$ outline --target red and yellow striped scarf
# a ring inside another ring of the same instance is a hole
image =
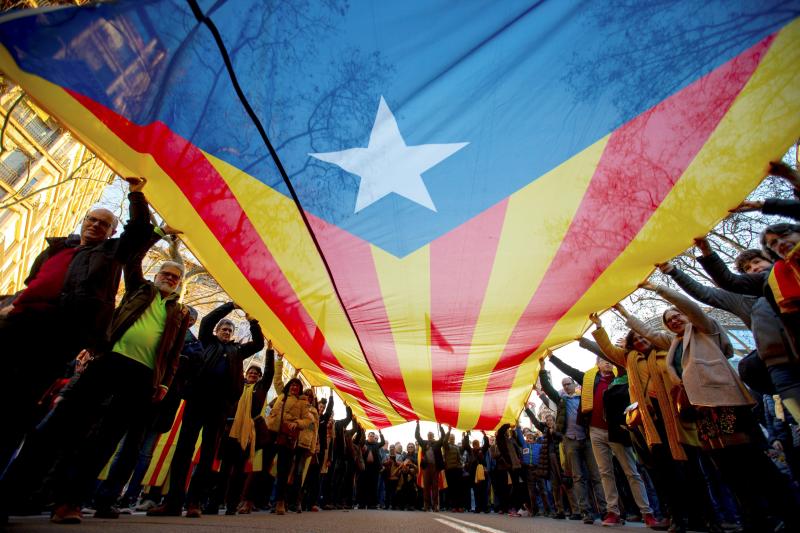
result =
[[[800,311],[800,244],[798,244],[788,253],[784,259],[776,262],[773,267],[768,279],[768,283],[778,305],[781,313],[796,313]]]

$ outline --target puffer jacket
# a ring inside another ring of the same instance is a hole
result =
[[[298,439],[298,447],[308,450],[311,453],[315,453],[318,446],[318,435],[319,415],[315,406],[306,401],[306,407],[303,415],[302,420],[307,421],[308,425],[301,430]]]
[[[275,432],[280,432],[281,422],[281,416],[283,413],[283,422],[288,423],[292,422],[297,424],[301,431],[306,428],[311,424],[311,420],[305,416],[308,409],[308,402],[304,395],[297,396],[285,394],[281,394],[276,400],[266,420],[268,430]]]

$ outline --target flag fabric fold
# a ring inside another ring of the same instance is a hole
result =
[[[366,424],[383,427],[422,417],[465,428],[491,429],[515,419],[532,389],[542,351],[582,334],[588,313],[607,308],[628,294],[656,263],[674,256],[714,225],[758,184],[768,166],[800,133],[800,1],[677,2],[656,6],[614,1],[587,5],[570,2],[302,2],[240,0],[196,3],[209,25],[180,0],[147,0],[18,13],[0,20],[0,70],[121,174],[146,176],[148,200],[173,226],[183,229],[187,245],[227,292],[262,323],[266,332],[315,386],[332,386]],[[270,154],[241,97],[250,106],[276,153]],[[230,71],[219,50],[220,41],[230,59]]]

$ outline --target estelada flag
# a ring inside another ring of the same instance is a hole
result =
[[[184,231],[187,245],[236,301],[253,314],[314,386],[333,386],[360,418],[380,427],[420,418],[488,430],[515,418],[532,389],[542,351],[575,338],[587,327],[586,314],[611,306],[635,288],[657,262],[670,258],[707,231],[758,184],[768,167],[800,133],[800,5],[799,0],[634,2],[383,2],[362,0],[325,2],[150,0],[10,14],[0,25],[0,68],[121,174],[147,176],[146,196],[171,225]]]

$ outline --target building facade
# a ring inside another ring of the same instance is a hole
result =
[[[25,278],[35,258],[46,246],[45,237],[67,235],[75,231],[85,214],[99,199],[103,190],[113,179],[114,173],[54,119],[28,99],[21,89],[6,79],[0,77],[0,142],[2,146],[0,150],[0,295],[10,295],[21,289]]]

